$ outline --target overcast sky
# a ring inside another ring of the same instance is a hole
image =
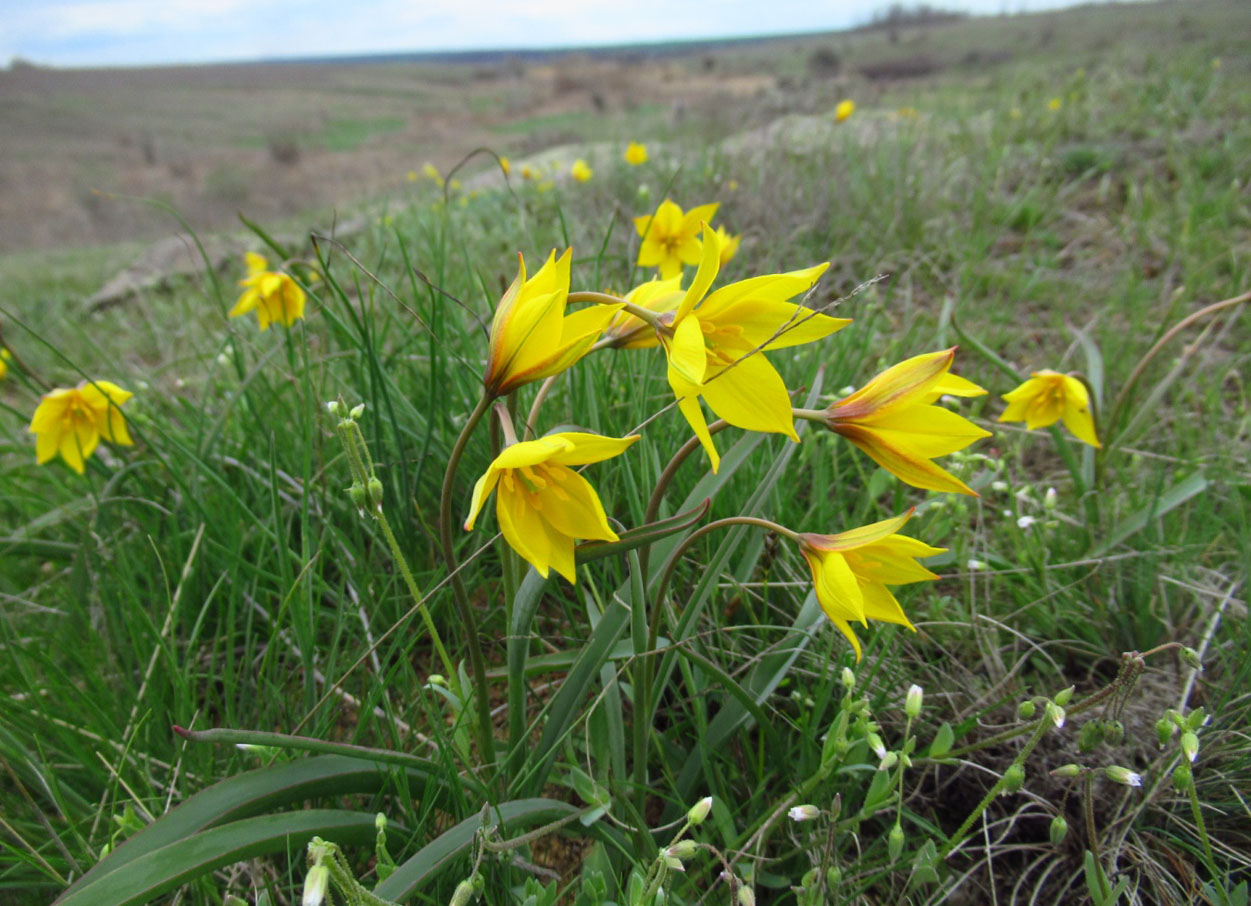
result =
[[[0,65],[15,57],[50,66],[134,65],[226,61],[462,49],[556,47],[833,30],[861,24],[890,0],[719,0],[710,3],[673,0],[347,0],[0,0]],[[1070,5],[1063,0],[930,0],[932,5],[981,13],[1017,12]]]

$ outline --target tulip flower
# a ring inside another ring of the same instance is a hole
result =
[[[711,221],[720,205],[716,203],[699,206],[685,213],[673,200],[665,199],[653,215],[646,215],[634,218],[636,229],[642,241],[637,262],[641,267],[658,267],[661,277],[666,279],[680,274],[684,264],[698,264],[701,260],[701,245],[698,236],[703,222]]]
[[[683,299],[684,293],[681,288],[682,274],[666,280],[656,279],[644,283],[627,293],[624,299],[628,302],[659,314],[663,314],[675,310]],[[629,349],[653,348],[661,343],[656,332],[651,325],[625,310],[620,310],[604,333],[604,339],[610,341],[612,348]]]
[[[77,473],[84,474],[84,460],[92,454],[102,437],[112,443],[129,446],[133,444],[120,408],[133,394],[108,381],[83,381],[75,388],[58,388],[43,396],[34,414],[28,430],[36,435],[36,462],[41,465],[59,455]]]
[[[571,582],[576,583],[574,539],[617,541],[619,536],[610,527],[598,495],[588,481],[570,467],[602,461],[619,455],[640,437],[609,438],[587,433],[557,433],[532,441],[517,442],[505,448],[474,485],[470,512],[463,528],[471,530],[488,496],[496,490],[496,513],[501,533],[512,548],[546,578],[552,568]]]
[[[844,99],[835,107],[835,121],[839,123],[843,122],[849,118],[854,112],[855,108],[855,103],[850,99]]]
[[[625,161],[632,166],[637,166],[645,163],[648,159],[648,153],[645,145],[631,141],[628,145],[624,155]]]
[[[661,340],[668,358],[668,378],[681,410],[709,457],[715,473],[720,461],[699,402],[702,397],[716,414],[736,428],[784,434],[797,442],[790,399],[783,380],[762,352],[798,345],[824,338],[850,323],[849,319],[834,318],[786,300],[810,289],[828,267],[828,262],[802,270],[756,277],[725,286],[704,297],[720,267],[719,238],[706,225],[703,234],[703,256],[698,272],[671,318],[667,317],[668,328]]]
[[[977,396],[987,392],[971,382],[949,373],[956,349],[952,349],[915,356],[882,372],[858,390],[821,411],[796,410],[797,416],[823,421],[829,429],[847,438],[878,464],[909,485],[923,489],[956,492],[976,496],[976,492],[930,460],[961,449],[991,434],[950,410],[934,404],[940,396]]]
[[[1031,377],[1002,398],[1010,404],[1000,417],[999,422],[1024,421],[1030,430],[1051,425],[1061,420],[1073,435],[1090,446],[1100,448],[1091,411],[1089,394],[1085,384],[1075,377],[1049,370],[1031,372]]]
[[[571,251],[567,250],[558,260],[554,250],[541,269],[531,277],[527,276],[524,259],[520,254],[518,275],[497,306],[491,326],[487,367],[484,382],[487,392],[493,396],[501,396],[525,384],[564,371],[586,354],[612,320],[621,305],[594,305],[565,316],[570,280]]]
[[[302,288],[286,273],[269,271],[266,259],[259,254],[248,252],[245,257],[249,275],[238,284],[247,288],[227,315],[232,318],[255,310],[261,331],[267,330],[272,322],[278,322],[289,328],[295,321],[303,318],[306,297]]]
[[[826,615],[851,643],[858,662],[861,657],[861,646],[849,623],[855,621],[866,627],[868,619],[899,624],[916,631],[887,585],[899,585],[938,579],[937,575],[917,563],[916,559],[943,553],[945,549],[932,547],[918,540],[896,534],[913,514],[911,510],[903,515],[833,535],[799,534],[801,552],[809,564],[818,601]]]
[[[587,182],[593,177],[593,169],[587,164],[585,160],[578,158],[571,167],[571,174],[574,179],[579,182]]]
[[[737,252],[741,242],[741,235],[730,235],[723,226],[717,228],[716,233],[720,242],[720,265],[723,267],[734,257]]]

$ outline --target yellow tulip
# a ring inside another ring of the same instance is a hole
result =
[[[657,267],[662,278],[667,279],[681,273],[684,264],[698,264],[701,259],[701,245],[698,236],[703,222],[711,221],[719,207],[718,203],[702,205],[684,213],[673,200],[665,199],[653,215],[644,215],[635,218],[636,231],[642,239],[637,264],[643,267]]]
[[[999,418],[1000,422],[1023,421],[1030,430],[1051,425],[1061,420],[1072,434],[1092,447],[1101,448],[1097,435],[1091,410],[1089,394],[1085,384],[1075,377],[1049,370],[1031,372],[1031,377],[1002,398],[1010,404]]]
[[[303,318],[306,299],[303,289],[286,273],[269,271],[266,259],[258,254],[250,252],[245,255],[249,276],[239,281],[239,285],[247,288],[227,315],[232,318],[255,310],[261,331],[267,330],[272,322],[278,322],[289,328],[295,321]]]
[[[830,317],[787,300],[811,288],[828,267],[827,263],[797,271],[760,276],[728,285],[704,297],[720,268],[720,240],[705,224],[703,235],[703,257],[695,278],[678,305],[661,340],[668,359],[668,379],[682,413],[698,437],[716,471],[720,462],[699,401],[702,396],[714,413],[732,425],[749,430],[785,434],[797,443],[790,398],[782,378],[762,352],[820,340],[845,326],[851,320]]]
[[[900,585],[937,579],[937,575],[919,564],[916,559],[943,553],[945,549],[932,547],[915,539],[896,534],[912,515],[911,511],[902,515],[834,535],[804,534],[799,535],[801,551],[809,564],[818,601],[827,616],[853,646],[857,662],[861,657],[861,646],[850,624],[853,620],[866,627],[869,619],[893,623],[915,630],[887,585]]]
[[[717,228],[716,233],[720,242],[720,258],[719,263],[723,268],[734,257],[738,250],[742,239],[741,235],[731,235],[722,226]]]
[[[58,388],[44,395],[35,411],[28,430],[36,435],[36,462],[42,465],[58,455],[77,473],[84,474],[84,461],[94,451],[102,437],[112,443],[129,446],[133,444],[120,408],[133,394],[108,381],[84,381],[75,388]]]
[[[558,260],[554,250],[540,270],[528,279],[523,256],[518,255],[519,267],[518,275],[497,306],[491,326],[485,387],[491,396],[501,396],[525,384],[564,371],[587,353],[619,310],[621,305],[592,305],[565,317],[570,280],[571,250],[567,250]]]
[[[496,512],[500,530],[511,547],[546,579],[551,568],[576,584],[575,539],[615,541],[619,538],[609,525],[601,501],[589,482],[570,467],[614,458],[639,439],[638,435],[616,438],[573,432],[553,434],[536,440],[516,443],[505,448],[476,482],[464,530],[471,530],[488,496],[496,490]]]
[[[631,141],[628,145],[624,155],[626,162],[632,166],[637,166],[645,163],[648,159],[648,153],[645,145]]]
[[[956,349],[922,354],[895,365],[870,380],[863,388],[832,404],[820,414],[828,428],[851,441],[879,465],[909,485],[923,489],[955,492],[978,496],[968,486],[930,460],[959,450],[991,434],[950,410],[934,404],[941,395],[969,397],[987,393],[984,389],[949,372]],[[812,417],[808,410],[799,410],[798,415]]]
[[[680,285],[683,275],[679,274],[666,280],[656,279],[644,283],[632,290],[624,297],[626,301],[659,314],[670,312],[677,308],[684,295]],[[653,348],[661,343],[654,329],[647,323],[623,309],[618,312],[604,334],[604,340],[610,340],[612,348],[631,349]]]
[[[839,123],[843,122],[849,118],[855,111],[855,102],[849,99],[844,99],[835,107],[835,121]]]
[[[571,174],[574,179],[579,182],[587,182],[593,177],[593,169],[587,164],[585,160],[579,158],[573,164],[571,170]]]

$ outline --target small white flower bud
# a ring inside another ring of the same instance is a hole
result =
[[[788,816],[792,821],[799,822],[814,820],[819,816],[820,812],[816,806],[809,804],[806,804],[792,807],[788,812]]]
[[[1064,726],[1066,718],[1066,713],[1064,709],[1053,702],[1049,702],[1046,707],[1046,715],[1053,723],[1058,730]]]
[[[685,839],[679,841],[667,848],[666,854],[679,859],[689,859],[693,857],[698,850],[698,846],[693,840]]]
[[[847,667],[843,667],[841,674],[841,684],[848,690],[854,689],[856,682],[856,677],[853,671]]]
[[[699,825],[707,818],[711,811],[713,801],[713,797],[709,796],[698,801],[688,812],[687,819],[691,825]]]
[[[302,895],[301,906],[319,906],[324,900],[327,892],[329,881],[329,869],[324,863],[319,861],[307,873]]]
[[[875,733],[871,732],[867,734],[866,739],[870,748],[879,759],[886,758],[887,750],[881,738]]]
[[[1044,509],[1050,511],[1055,509],[1058,496],[1055,487],[1049,487],[1044,496],[1043,503]]]
[[[923,690],[918,684],[912,684],[908,690],[905,701],[905,715],[910,719],[915,719],[921,713],[923,701]]]
[[[889,750],[881,759],[879,763],[878,770],[889,771],[898,763],[899,757],[897,753]]]
[[[1009,487],[1008,483],[1002,480],[996,480],[991,483],[992,490],[999,493],[1003,493],[1008,491]]]
[[[737,898],[739,906],[755,906],[756,902],[753,890],[751,887],[744,884],[738,888]]]
[[[1199,749],[1199,741],[1197,735],[1193,732],[1187,731],[1181,734],[1180,745],[1189,762],[1193,763],[1196,761]]]
[[[1105,773],[1107,777],[1115,782],[1134,787],[1141,787],[1143,779],[1141,775],[1122,766],[1116,765],[1105,768]]]
[[[365,408],[365,403],[360,403],[351,409],[349,413],[349,417],[354,420],[358,419],[363,415]]]
[[[1036,518],[1032,516],[1027,515],[1019,517],[1016,521],[1018,527],[1023,530],[1029,529],[1036,521]]]
[[[342,412],[342,407],[338,400],[331,400],[326,403],[327,411],[332,415],[341,416]]]
[[[988,569],[988,564],[984,561],[977,559],[969,559],[967,562],[967,568],[971,571],[980,571]]]
[[[684,872],[685,868],[684,864],[682,860],[666,853],[662,857],[663,862],[669,870]]]

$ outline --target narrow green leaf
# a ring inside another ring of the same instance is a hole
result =
[[[375,815],[370,813],[318,809],[265,815],[232,822],[208,829],[150,851],[105,873],[90,872],[55,902],[55,906],[130,906],[145,903],[185,883],[229,864],[275,853],[299,854],[313,836],[327,837],[342,845],[368,844],[376,836]],[[97,868],[111,863],[107,858]]]
[[[711,499],[705,499],[702,503],[691,509],[677,515],[645,525],[621,534],[617,542],[594,541],[581,544],[575,550],[576,561],[580,564],[627,552],[648,545],[653,544],[661,539],[690,527],[703,518],[711,506]]]
[[[1091,556],[1096,557],[1102,556],[1150,523],[1206,490],[1208,483],[1201,471],[1197,471],[1171,486],[1148,504],[1124,519],[1110,530],[1104,542],[1095,549]]]

